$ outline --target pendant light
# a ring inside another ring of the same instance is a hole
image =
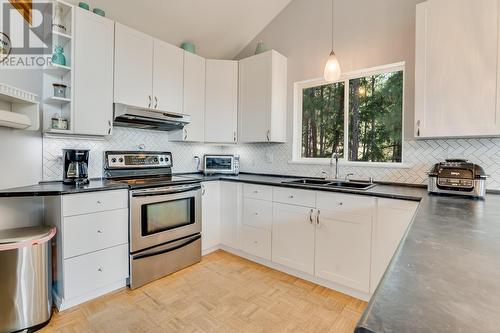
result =
[[[327,82],[331,82],[338,81],[341,76],[341,71],[340,64],[333,49],[334,43],[334,0],[332,0],[332,29],[331,34],[332,49],[324,70],[324,77]]]

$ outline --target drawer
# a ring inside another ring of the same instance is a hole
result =
[[[316,206],[319,210],[336,211],[347,214],[366,216],[371,216],[374,214],[375,202],[376,198],[372,197],[359,195],[348,195],[335,193],[317,192],[317,204]]]
[[[272,202],[253,199],[245,198],[243,202],[243,224],[249,226],[271,230],[272,228]]]
[[[241,244],[241,249],[247,253],[264,259],[271,260],[271,231],[252,227],[244,225],[241,228],[242,233]]]
[[[92,252],[119,245],[128,243],[128,209],[121,209],[109,211],[68,217],[64,218],[63,235],[64,259]]]
[[[128,245],[125,244],[85,255],[64,260],[64,298],[69,299],[87,294],[93,291],[128,278]]]
[[[310,207],[316,207],[316,192],[312,191],[295,189],[290,188],[276,187],[273,192],[273,201],[276,202],[294,205]]]
[[[63,196],[63,216],[69,216],[92,213],[97,212],[117,209],[128,208],[128,190],[116,190],[114,191],[101,191]]]
[[[263,200],[272,201],[273,192],[273,188],[269,186],[256,185],[250,184],[244,184],[243,189],[243,196],[246,198],[258,199]]]

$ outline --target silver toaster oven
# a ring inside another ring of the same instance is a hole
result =
[[[239,155],[204,155],[204,174],[223,174],[238,175],[240,168]]]

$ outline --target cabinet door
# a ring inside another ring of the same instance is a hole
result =
[[[287,65],[287,58],[273,50],[241,60],[239,64],[239,114],[240,142],[286,142]]]
[[[221,219],[220,200],[220,184],[217,180],[213,182],[205,182],[202,184],[203,188],[202,203],[202,251],[206,251],[220,244],[220,223]]]
[[[267,52],[244,59],[239,61],[239,111],[240,133],[240,142],[265,142],[270,141],[271,115],[272,71],[272,59],[269,53]]]
[[[220,198],[221,202],[221,244],[237,249],[240,249],[239,238],[239,227],[241,216],[241,184],[226,182],[221,182],[221,194]]]
[[[115,62],[114,85],[114,102],[139,107],[151,107],[152,103],[153,59],[153,38],[147,35],[120,24],[116,22],[115,31]]]
[[[94,135],[111,135],[113,112],[113,68],[114,46],[114,22],[110,20],[79,8],[75,8],[74,70],[74,105],[73,126],[75,134]]]
[[[184,113],[191,115],[191,122],[184,129],[184,134],[181,141],[196,142],[200,142],[204,141],[204,124],[205,102],[205,59],[189,52],[184,52]]]
[[[297,270],[310,274],[314,274],[314,250],[315,224],[312,222],[314,210],[311,208],[277,203],[273,203],[272,253],[272,261]]]
[[[183,107],[183,89],[184,67],[184,57],[182,49],[159,40],[155,39],[154,44],[153,71],[153,96],[155,108],[164,111],[182,113]]]
[[[372,216],[353,215],[331,211],[320,210],[318,213],[318,223],[316,231],[315,266],[315,275],[321,278],[367,293],[369,292],[370,274],[371,242],[372,220]]]
[[[216,60],[206,60],[206,99],[205,122],[205,142],[216,143],[235,143],[237,140],[237,111],[238,89],[238,61]]]
[[[418,206],[418,202],[406,201],[387,199],[378,199],[377,217],[374,222],[373,231],[372,258],[371,280],[370,285],[370,292],[374,292],[390,262],[415,214]]]
[[[416,80],[415,137],[462,137],[495,135],[500,133],[500,115],[497,99],[498,94],[499,28],[499,0],[494,0],[430,0],[417,6],[416,47]]]

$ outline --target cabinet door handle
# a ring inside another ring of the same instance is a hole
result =
[[[99,229],[97,231],[98,234],[102,234],[103,232],[103,230]]]
[[[417,124],[417,132],[416,134],[418,138],[420,135],[420,122],[421,124],[420,120],[418,120],[416,126]]]
[[[316,223],[318,227],[321,227],[320,216],[320,210],[318,210],[317,213],[316,219]]]
[[[155,104],[154,108],[157,108],[158,104],[158,99],[155,95],[154,100],[155,98]]]
[[[206,192],[205,187],[204,185],[201,185],[202,191],[202,195],[205,195]]]
[[[267,135],[267,140],[269,143],[270,139],[270,130],[268,130],[267,133],[266,137]]]
[[[99,200],[98,199],[96,203],[99,205],[103,204],[101,203],[103,202]]]
[[[99,267],[98,270],[99,272],[103,272],[103,267]]]
[[[309,218],[310,224],[313,224],[313,215],[312,217],[314,210],[312,209],[311,208]]]
[[[187,140],[188,136],[187,128],[186,130],[184,127],[184,140]]]
[[[233,141],[236,142],[237,140],[237,135],[235,130],[233,133]]]
[[[112,126],[111,121],[108,121],[108,135],[112,134],[111,133]]]

